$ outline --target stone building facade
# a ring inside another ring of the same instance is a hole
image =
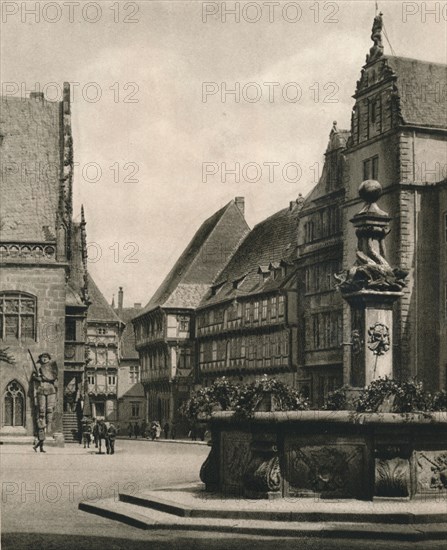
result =
[[[249,230],[244,217],[244,199],[239,197],[227,204],[204,222],[159,288],[144,308],[133,320],[135,329],[136,347],[140,357],[141,373],[141,380],[147,396],[147,410],[148,420],[158,420],[163,423],[168,422],[171,426],[175,424],[176,434],[180,435],[187,430],[178,414],[178,410],[182,402],[188,398],[195,384],[196,345],[195,336],[195,311],[215,278],[225,265]]]
[[[374,45],[362,70],[355,92],[350,132],[332,129],[321,180],[306,199],[299,221],[297,267],[303,290],[299,302],[301,323],[304,328],[304,353],[298,375],[303,384],[307,378],[314,404],[321,404],[330,389],[343,384],[361,385],[354,372],[353,339],[350,308],[335,291],[332,275],[349,268],[355,263],[357,238],[350,220],[363,207],[357,192],[361,182],[370,179],[379,181],[384,189],[378,204],[392,217],[391,231],[386,240],[387,258],[390,264],[409,272],[403,297],[394,304],[394,378],[403,379],[417,377],[430,389],[445,388],[447,367],[447,265],[446,261],[447,225],[446,181],[447,163],[447,66],[408,58],[384,55],[382,49]],[[324,210],[334,209],[333,215],[325,219]]]
[[[63,443],[63,418],[66,413],[71,414],[71,401],[83,368],[84,360],[84,329],[88,298],[86,280],[84,276],[86,265],[85,222],[73,223],[72,192],[73,158],[69,85],[65,84],[62,102],[47,101],[41,93],[32,93],[26,98],[1,97],[0,143],[2,166],[0,181],[1,192],[0,211],[0,349],[8,351],[1,356],[0,383],[1,396],[0,435],[32,435],[35,429],[36,415],[34,389],[31,381],[33,368],[28,349],[36,360],[45,351],[58,366],[57,396],[54,414],[47,432]]]
[[[390,264],[409,271],[408,282],[401,300],[397,301],[394,308],[395,378],[419,377],[430,390],[446,386],[447,356],[445,352],[446,329],[445,288],[447,273],[445,258],[446,237],[445,233],[447,149],[447,66],[395,56],[380,55],[365,63],[356,89],[350,136],[344,153],[346,161],[345,180],[346,196],[344,206],[345,233],[344,266],[352,265],[355,258],[355,237],[349,220],[360,207],[357,191],[360,182],[366,179],[376,179],[382,184],[383,190],[380,207],[391,214],[392,219],[391,232],[387,238],[387,255]],[[345,340],[350,341],[350,309],[345,305]],[[349,346],[345,346],[346,381],[350,379],[351,356]]]

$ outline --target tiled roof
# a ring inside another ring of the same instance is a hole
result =
[[[214,296],[210,289],[199,305],[203,307],[245,295],[257,294],[277,290],[284,281],[279,270],[275,279],[272,275],[264,279],[262,273],[269,265],[278,263],[282,260],[291,263],[296,253],[297,218],[301,207],[295,203],[293,206],[282,210],[256,225],[246,237],[228,264],[217,277],[215,283],[224,282]],[[236,286],[234,282],[240,282]]]
[[[217,274],[223,267],[233,253],[244,236],[248,233],[249,229],[241,212],[233,199],[204,222],[151,299],[138,316],[159,307],[182,308],[193,308],[197,306]]]
[[[209,288],[209,284],[179,284],[163,305],[165,307],[169,307],[173,308],[181,306],[183,308],[197,308],[202,298]]]
[[[135,348],[135,337],[134,328],[130,320],[139,314],[141,312],[141,308],[124,308],[121,310],[115,309],[114,311],[125,324],[126,325],[122,334],[121,343],[121,353],[122,359],[138,359],[139,357],[138,353]]]
[[[139,382],[132,385],[120,398],[127,397],[145,397],[145,394],[143,384]]]
[[[91,303],[88,309],[87,318],[88,321],[117,322],[121,322],[120,318],[116,314],[112,307],[109,304],[94,281],[90,274],[88,276],[88,290]]]
[[[0,180],[0,241],[45,241],[54,240],[59,197],[60,161],[60,132],[59,115],[60,103],[32,98],[22,98],[0,97],[0,146],[2,161],[2,176]]]
[[[446,96],[447,84],[447,65],[428,62],[409,58],[392,56],[385,56],[387,64],[397,76],[396,84],[398,91],[402,118],[404,123],[428,127],[447,128],[447,100]]]

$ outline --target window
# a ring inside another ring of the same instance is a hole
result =
[[[311,242],[315,239],[315,226],[314,222],[311,220],[304,224],[305,234],[305,241],[306,243]]]
[[[271,299],[271,318],[274,319],[277,317],[277,297],[275,296],[274,295]]]
[[[199,347],[199,362],[202,363],[204,362],[204,352],[205,352],[204,348],[204,344],[202,342]]]
[[[65,321],[65,340],[68,341],[75,341],[76,339],[76,320],[71,318],[67,318]]]
[[[379,158],[376,154],[376,156],[372,157],[363,161],[363,180],[367,180],[371,179],[376,180],[378,179]]]
[[[99,328],[98,326],[97,330],[97,334],[100,335],[105,335],[107,333],[107,329],[105,328]]]
[[[13,427],[18,426],[25,426],[25,396],[23,388],[17,381],[13,381],[8,384],[4,397],[4,425]]]
[[[217,361],[217,341],[213,341],[212,344],[212,361]]]
[[[279,296],[278,312],[278,316],[280,317],[284,317],[285,311],[285,298],[282,294],[281,296]]]
[[[131,366],[129,370],[130,378],[130,382],[134,384],[139,382],[139,366]]]
[[[254,311],[253,315],[254,319],[255,322],[259,320],[259,302],[257,301],[255,302],[254,303]]]
[[[262,300],[262,318],[263,320],[267,319],[268,304],[268,300],[267,299],[263,299],[265,300]]]
[[[244,316],[245,318],[245,322],[250,322],[251,308],[251,304],[248,302],[246,302],[245,305],[245,312]]]
[[[179,328],[180,332],[188,332],[189,330],[189,321],[188,317],[184,317],[184,316],[179,318]]]
[[[372,101],[370,105],[370,117],[371,123],[376,123],[378,116],[378,100],[376,99]]]
[[[140,415],[140,403],[138,402],[132,402],[131,405],[131,417],[134,418],[138,418]]]
[[[191,365],[191,350],[187,348],[182,348],[180,350],[178,366],[182,369],[189,369]]]
[[[325,312],[312,315],[312,326],[311,347],[314,349],[325,349],[337,347],[341,345],[342,337],[342,313],[339,311],[335,311],[331,312]]]
[[[2,292],[0,295],[0,339],[15,338],[23,338],[36,339],[36,301],[35,297],[24,293]]]
[[[115,386],[116,384],[116,375],[108,375],[107,380],[108,385],[111,386]]]
[[[87,374],[87,381],[89,385],[94,385],[95,383],[95,377],[94,373],[91,373],[91,372]]]

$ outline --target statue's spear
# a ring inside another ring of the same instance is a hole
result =
[[[39,375],[37,367],[32,354],[29,348],[28,351],[28,352],[31,358],[35,373]]]

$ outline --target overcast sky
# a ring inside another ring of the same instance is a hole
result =
[[[127,307],[138,301],[145,305],[203,220],[237,195],[246,197],[246,218],[251,227],[315,185],[316,168],[321,165],[332,123],[336,119],[340,128],[349,128],[355,85],[371,44],[370,35],[375,9],[374,2],[318,2],[289,2],[288,9],[263,2],[239,3],[239,24],[231,14],[222,15],[223,2],[75,2],[71,4],[41,1],[27,3],[28,10],[37,5],[39,17],[25,11],[23,2],[3,2],[1,79],[9,94],[20,88],[31,91],[40,86],[51,100],[60,95],[63,81],[72,82],[72,117],[76,166],[74,182],[75,216],[79,214],[81,203],[85,207],[90,256],[89,269],[108,301],[122,284]],[[384,14],[385,28],[396,55],[446,62],[446,15],[443,2],[424,2],[436,12],[424,14],[421,2],[378,2]],[[223,162],[229,170],[239,163],[239,184],[231,173],[222,181]],[[233,90],[239,82],[239,99],[228,93],[222,101],[222,89]],[[210,175],[203,178],[204,162]],[[392,53],[386,40],[385,53]],[[226,2],[227,11],[236,3]]]

